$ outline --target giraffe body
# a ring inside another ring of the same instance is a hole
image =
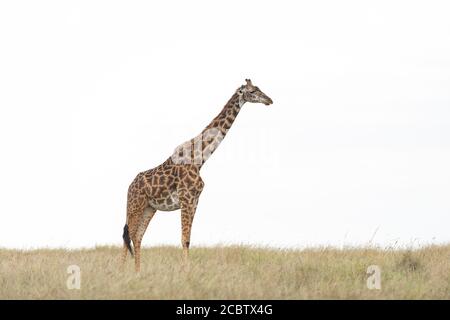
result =
[[[135,270],[140,271],[140,249],[143,236],[156,211],[172,211],[181,209],[182,244],[185,258],[187,257],[190,241],[191,229],[199,198],[204,186],[204,182],[200,176],[200,170],[203,164],[215,150],[230,128],[242,106],[246,102],[259,102],[269,105],[273,101],[247,80],[247,85],[240,87],[228,102],[218,116],[203,130],[201,134],[177,147],[171,157],[155,168],[139,173],[129,186],[127,200],[127,220],[123,233],[124,245],[121,263],[125,262],[127,251],[133,253],[130,242],[133,242],[135,254]]]

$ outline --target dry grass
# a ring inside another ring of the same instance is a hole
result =
[[[118,266],[121,249],[116,247],[101,247],[87,250],[34,250],[30,251],[0,250],[0,299],[7,299],[450,299],[450,245],[425,247],[417,250],[384,250],[372,248],[350,248],[346,249],[320,248],[300,250],[284,250],[235,246],[191,249],[189,270],[183,270],[181,262],[181,249],[173,247],[156,247],[143,249],[142,272],[138,275],[134,273],[132,261],[129,257],[125,272],[119,272]],[[366,270],[369,265],[378,265],[382,272],[381,290],[369,290],[366,285],[367,277]],[[67,266],[74,264],[81,268],[81,290],[67,290]]]

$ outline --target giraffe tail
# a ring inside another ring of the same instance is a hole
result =
[[[128,224],[125,224],[123,232],[123,237],[124,243],[128,249],[132,256],[133,256],[133,250],[131,244],[131,242],[129,234]]]

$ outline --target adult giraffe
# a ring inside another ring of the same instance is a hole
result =
[[[190,242],[191,228],[199,197],[203,189],[204,185],[199,172],[203,164],[214,151],[227,133],[245,102],[262,103],[269,106],[273,101],[248,79],[246,79],[246,84],[239,87],[222,110],[199,135],[177,147],[173,155],[160,165],[150,170],[139,173],[129,187],[127,202],[127,219],[123,233],[124,246],[122,257],[122,266],[125,262],[128,250],[133,255],[131,241],[133,242],[135,254],[135,271],[140,272],[140,252],[141,242],[148,225],[157,210],[164,211],[172,211],[181,209],[182,238],[183,256],[187,259]]]

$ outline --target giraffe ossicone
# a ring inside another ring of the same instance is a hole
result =
[[[247,102],[269,105],[274,102],[257,87],[253,85],[250,79],[246,79],[246,84],[239,87],[232,96],[222,110],[205,128],[199,135],[177,147],[171,156],[160,165],[152,169],[139,173],[129,186],[127,198],[127,215],[123,236],[124,244],[122,256],[122,264],[124,264],[128,251],[133,254],[132,242],[134,247],[135,269],[140,271],[140,249],[143,236],[156,211],[172,211],[181,209],[181,223],[182,227],[181,240],[185,256],[187,256],[190,243],[191,228],[201,192],[204,186],[203,180],[200,176],[200,169],[220,144],[233,124],[242,107]]]

